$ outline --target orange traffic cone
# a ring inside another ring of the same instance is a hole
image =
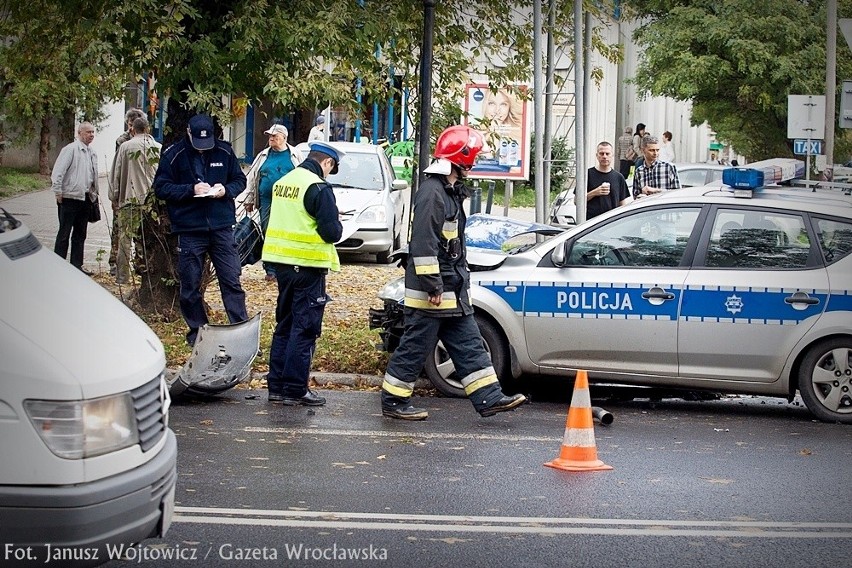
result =
[[[593,420],[587,373],[585,370],[579,370],[576,376],[574,389],[568,413],[563,441],[559,457],[543,465],[567,471],[592,471],[613,470],[611,466],[605,464],[597,458],[596,445],[594,433]]]

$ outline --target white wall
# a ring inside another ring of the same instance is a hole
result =
[[[102,175],[110,173],[115,152],[115,141],[125,130],[124,116],[125,110],[125,104],[122,100],[115,103],[108,103],[104,108],[107,118],[96,127],[96,132],[95,137],[90,147],[94,150],[98,158],[98,171]]]

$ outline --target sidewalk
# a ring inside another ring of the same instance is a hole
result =
[[[43,191],[34,192],[0,201],[0,206],[28,226],[32,232],[47,249],[53,250],[59,225],[55,198],[50,188]],[[88,225],[84,256],[84,267],[92,271],[109,271],[108,262],[110,247],[110,235],[112,220],[112,210],[108,195],[108,185],[106,176],[102,174],[99,178],[99,189],[102,220],[96,223]],[[97,263],[99,251],[101,256],[101,262]]]

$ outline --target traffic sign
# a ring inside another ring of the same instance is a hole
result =
[[[805,155],[809,154],[814,155],[822,154],[822,140],[795,139],[793,149],[795,155]],[[810,143],[810,151],[808,151],[808,143]]]

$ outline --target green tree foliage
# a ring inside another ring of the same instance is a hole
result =
[[[74,117],[95,122],[102,118],[101,109],[105,98],[114,97],[120,92],[123,80],[115,74],[116,62],[111,45],[99,34],[105,2],[31,0],[23,1],[8,0],[0,3],[0,82],[0,113],[9,132],[5,134],[14,141],[25,140],[38,133],[40,140],[39,173],[49,174],[47,155],[51,121],[55,120],[65,128],[65,138],[71,140]]]
[[[625,7],[629,14],[642,18],[633,39],[645,50],[633,81],[645,95],[664,96],[693,103],[692,123],[697,125],[706,121],[720,138],[751,159],[792,155],[792,143],[787,136],[787,94],[825,94],[826,16],[824,0],[805,1],[793,0],[626,0]],[[842,35],[838,34],[837,79],[852,77],[852,57]],[[852,15],[852,1],[839,0],[839,17]],[[836,151],[849,150],[844,131],[837,130]]]

